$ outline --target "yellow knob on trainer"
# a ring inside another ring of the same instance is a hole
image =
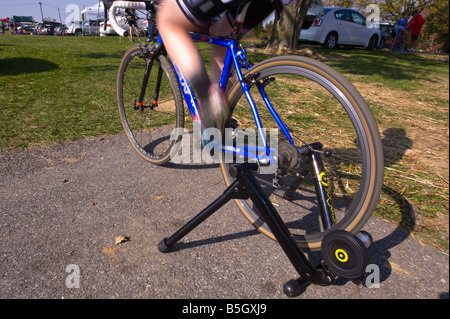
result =
[[[342,249],[338,249],[335,251],[335,255],[338,260],[338,261],[343,262],[347,262],[348,260],[348,256],[347,252]]]

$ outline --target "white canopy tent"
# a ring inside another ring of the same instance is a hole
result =
[[[91,20],[97,20],[104,19],[104,7],[102,2],[100,2],[92,6],[84,8],[81,12],[81,17],[82,21]]]

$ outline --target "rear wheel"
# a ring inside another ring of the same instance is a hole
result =
[[[323,237],[332,230],[341,229],[354,233],[358,232],[368,220],[375,208],[379,198],[383,177],[383,156],[381,140],[376,123],[365,101],[352,85],[339,73],[320,62],[299,56],[285,56],[264,61],[250,69],[245,75],[255,79],[250,91],[255,101],[263,128],[278,128],[278,153],[283,152],[289,159],[288,163],[280,164],[276,173],[254,175],[288,227],[297,243],[304,249],[320,250]],[[326,196],[332,200],[337,221],[333,227],[324,230],[318,207],[319,203],[316,195],[314,173],[306,157],[294,153],[307,144],[311,145],[317,142],[323,144],[324,155],[332,153],[330,157],[322,156],[325,168],[329,192]],[[254,120],[241,86],[238,82],[228,93],[228,101],[233,113],[233,118],[240,122],[242,131],[258,131],[253,126]],[[236,203],[245,216],[255,227],[268,236],[274,239],[273,235],[258,211],[249,200],[237,199]],[[291,141],[283,134],[273,116],[267,109],[265,102],[259,93],[256,83],[265,83],[264,90],[277,113],[287,127],[292,137]],[[223,175],[228,186],[234,181],[229,172],[230,163],[221,163]]]
[[[324,48],[329,49],[336,49],[338,46],[338,37],[337,33],[333,32],[332,32],[328,34],[323,45]]]

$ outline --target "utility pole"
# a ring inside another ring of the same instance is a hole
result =
[[[60,8],[58,6],[58,12],[60,20],[61,25],[62,23],[62,21],[60,12]]]
[[[41,13],[42,22],[44,22],[44,20],[42,8],[42,2],[39,2]]]

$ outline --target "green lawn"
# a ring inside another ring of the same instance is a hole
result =
[[[4,35],[0,37],[0,102],[2,109],[0,116],[0,150],[15,149],[102,134],[113,134],[121,131],[121,126],[116,114],[115,99],[115,79],[122,54],[130,45],[129,40],[123,38],[120,43],[118,37],[111,38],[99,37],[68,37]]]
[[[385,50],[343,49],[332,51],[311,47],[313,56],[332,66],[345,75],[357,87],[372,109],[382,134],[386,165],[383,193],[377,211],[378,216],[399,223],[401,227],[419,239],[448,251],[448,217],[449,205],[448,184],[449,60],[448,55],[393,53]],[[14,35],[0,35],[0,151],[13,150],[100,135],[123,133],[116,106],[115,89],[117,71],[122,55],[132,44],[129,40],[116,37],[65,37]],[[259,50],[249,52],[250,57],[255,63],[272,56]],[[201,53],[207,58],[207,47],[200,44]]]

